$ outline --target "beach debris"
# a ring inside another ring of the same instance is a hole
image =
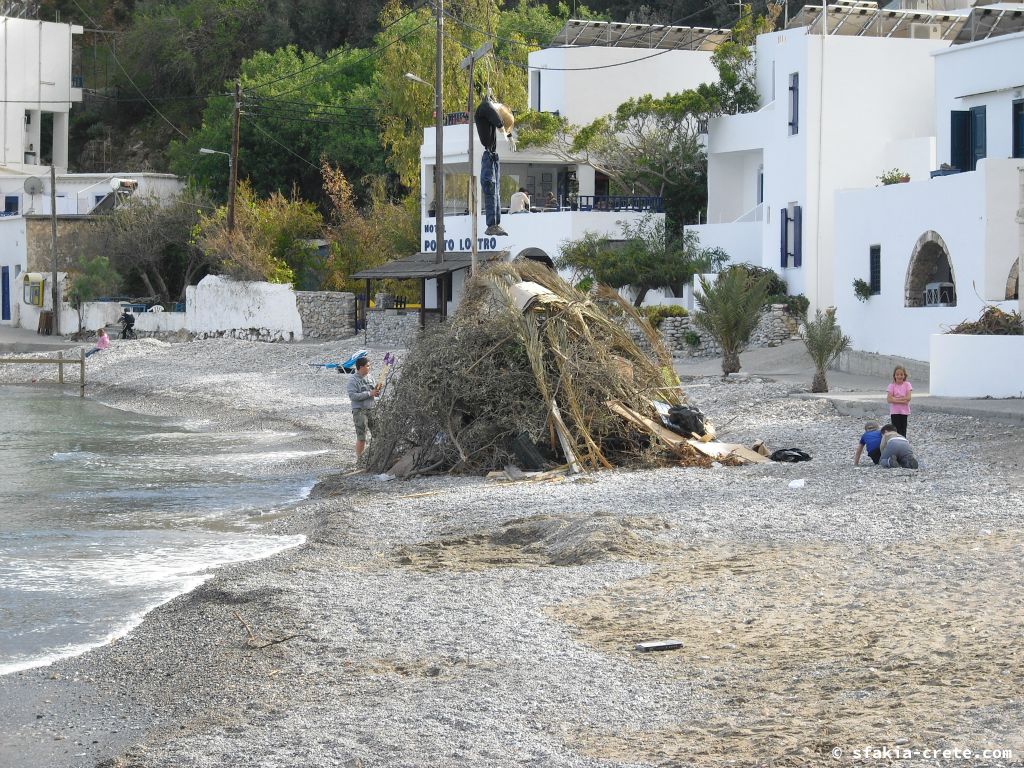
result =
[[[637,643],[634,649],[640,652],[654,652],[674,650],[684,647],[682,641],[676,640],[662,640],[658,641],[648,641]]]
[[[783,448],[777,450],[770,454],[770,460],[779,462],[794,463],[805,461],[810,461],[812,457],[804,451],[798,448]]]
[[[252,629],[248,622],[246,622],[237,610],[232,613],[245,629],[248,635],[247,644],[251,647],[260,650],[289,641],[298,637],[300,637],[312,640],[313,638],[303,633],[297,633],[277,638],[270,639],[263,637]]]
[[[805,487],[807,482],[805,478],[792,480],[788,485],[788,488],[793,489],[801,489]]]
[[[469,282],[458,310],[444,325],[426,331],[393,372],[393,382],[374,410],[373,439],[363,457],[368,471],[409,477],[436,472],[475,473],[500,472],[499,481],[535,481],[538,473],[565,466],[561,473],[571,475],[617,466],[646,467],[673,464],[710,466],[709,457],[692,446],[687,439],[714,439],[714,429],[703,417],[690,433],[680,434],[667,427],[661,412],[689,405],[659,335],[633,307],[610,288],[591,294],[580,292],[542,264],[528,260],[495,266]],[[643,347],[631,333],[630,324],[647,341]],[[512,465],[524,475],[506,472]]]

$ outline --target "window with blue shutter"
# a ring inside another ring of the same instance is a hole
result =
[[[796,204],[793,208],[792,222],[793,226],[793,266],[797,268],[802,267],[802,207]]]
[[[1012,156],[1015,158],[1024,158],[1024,100],[1015,100],[1012,105]]]
[[[790,135],[796,135],[799,131],[799,73],[791,73],[789,77],[789,117],[788,126]]]
[[[986,106],[978,106],[970,109],[971,121],[971,157],[970,170],[975,170],[980,159],[984,159],[987,155],[986,110]]]
[[[869,254],[869,281],[870,291],[872,295],[879,295],[881,292],[881,266],[880,262],[881,256],[881,248],[878,244],[870,247]]]
[[[950,165],[960,171],[972,170],[970,162],[971,128],[970,112],[964,110],[953,110],[951,117]]]
[[[788,268],[789,254],[788,244],[789,227],[788,208],[782,208],[780,215],[781,230],[780,251],[780,264],[783,269]]]

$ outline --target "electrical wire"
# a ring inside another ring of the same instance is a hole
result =
[[[260,127],[258,123],[254,121],[249,121],[249,124],[259,132],[293,156],[315,170],[319,172],[320,168],[304,157],[298,154],[282,142]]]
[[[130,83],[156,114],[183,138],[188,139],[188,136],[165,116],[141,90],[121,63],[116,54],[114,45],[110,45],[110,49],[111,55],[115,62],[124,74]]]

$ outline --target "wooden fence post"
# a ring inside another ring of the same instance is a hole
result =
[[[84,398],[85,390],[85,372],[86,368],[85,363],[85,356],[86,358],[84,347],[80,351],[80,397]]]
[[[63,351],[59,349],[58,354],[58,383],[63,386],[64,380]]]

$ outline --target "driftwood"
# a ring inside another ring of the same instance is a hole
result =
[[[551,467],[565,464],[573,474],[618,466],[649,466],[682,460],[705,464],[705,458],[685,444],[669,447],[648,424],[625,420],[608,409],[609,400],[651,419],[651,399],[677,406],[686,401],[659,335],[635,309],[612,291],[600,291],[597,299],[572,287],[543,265],[527,261],[499,265],[469,282],[458,312],[444,325],[424,334],[392,376],[393,385],[375,409],[365,467],[378,474],[397,468],[403,477],[430,472],[483,473],[517,463],[514,446],[529,441]],[[640,328],[654,353],[645,352],[626,329],[628,323]],[[651,451],[652,442],[663,449]]]

